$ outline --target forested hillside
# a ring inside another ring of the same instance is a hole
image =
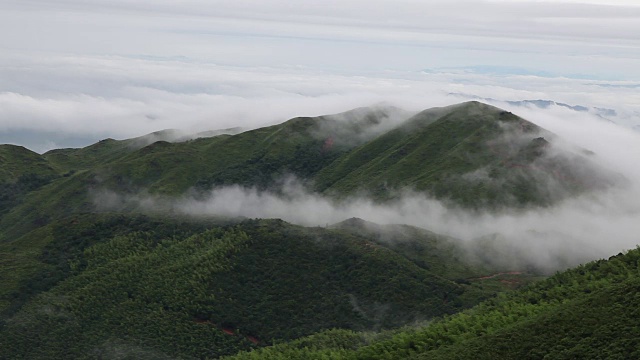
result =
[[[249,220],[229,225],[114,215],[105,215],[97,219],[86,216],[73,217],[48,229],[49,240],[34,259],[42,264],[6,294],[0,345],[8,357],[49,358],[91,358],[113,344],[148,349],[150,356],[159,353],[172,356],[215,357],[262,345],[294,339],[327,329],[338,328],[362,331],[389,329],[457,312],[510,287],[494,279],[483,281],[473,279],[498,270],[466,264],[456,240],[416,230],[414,236],[402,244],[422,251],[398,250],[390,238],[383,240],[338,229],[304,228],[276,220]],[[531,281],[533,277],[522,274],[516,277],[521,284]]]
[[[375,334],[346,331],[331,331],[268,348],[231,357],[233,359],[494,359],[627,359],[640,357],[640,310],[640,267],[640,248],[604,260],[600,260],[563,272],[514,292],[504,293],[473,308],[441,319],[423,327],[412,327],[399,331]]]
[[[556,135],[512,114],[476,101],[412,114],[393,107],[362,108],[331,116],[295,118],[278,125],[241,132],[232,129],[188,138],[168,130],[129,140],[107,139],[82,149],[59,149],[40,155],[20,147],[0,144],[0,359],[187,358],[202,359],[222,357],[303,359],[488,358],[541,358],[548,354],[561,358],[614,358],[636,351],[637,300],[638,250],[576,268],[537,283],[548,274],[523,252],[511,253],[492,233],[471,243],[408,225],[381,225],[355,218],[317,227],[305,227],[279,220],[205,215],[160,205],[186,199],[202,199],[229,186],[287,199],[285,179],[296,178],[302,191],[318,198],[342,201],[357,197],[373,204],[388,204],[404,194],[437,199],[441,206],[487,214],[508,213],[547,207],[574,196],[625,185],[624,177],[603,169],[588,150],[562,145]],[[548,263],[565,264],[551,261],[563,254],[548,254]]]

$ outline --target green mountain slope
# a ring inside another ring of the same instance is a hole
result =
[[[94,205],[89,196],[89,190],[93,181],[92,177],[87,171],[82,171],[67,177],[59,177],[53,181],[47,182],[35,188],[29,188],[18,200],[14,201],[6,208],[5,213],[0,219],[0,243],[13,241],[26,234],[57,219],[61,219],[73,213],[80,212],[93,211]]]
[[[46,159],[60,172],[72,172],[89,168],[99,164],[111,161],[123,156],[130,152],[136,150],[125,141],[120,141],[108,138],[100,141],[92,145],[82,148],[77,149],[73,148],[61,149],[55,149],[47,152],[42,156]]]
[[[0,358],[213,358],[278,342],[276,347],[240,354],[239,358],[339,358],[358,359],[469,356],[475,352],[506,357],[544,354],[558,338],[551,331],[539,345],[513,333],[531,335],[556,321],[564,325],[561,355],[606,354],[602,344],[585,348],[578,338],[590,330],[571,325],[590,307],[595,308],[592,320],[609,310],[612,314],[596,337],[600,343],[611,340],[613,356],[634,342],[626,336],[615,342],[607,330],[617,324],[630,327],[624,308],[638,300],[624,293],[636,289],[638,251],[584,266],[462,312],[498,293],[538,279],[525,260],[495,262],[492,258],[503,256],[499,237],[478,241],[474,257],[458,240],[406,225],[380,226],[354,218],[325,228],[305,228],[277,220],[185,219],[173,214],[142,216],[136,206],[108,196],[110,191],[123,196],[151,195],[170,201],[181,196],[205,197],[212,188],[237,185],[275,193],[282,191],[282,181],[292,174],[311,190],[328,197],[343,198],[365,194],[377,201],[391,200],[408,189],[461,206],[485,210],[549,205],[570,196],[619,184],[620,178],[597,167],[587,151],[563,146],[552,134],[512,114],[484,104],[472,102],[431,110],[412,115],[391,107],[364,108],[329,116],[295,118],[281,124],[244,132],[173,142],[177,135],[169,131],[121,141],[107,139],[84,149],[57,149],[41,156],[19,147],[0,146],[0,350]],[[622,305],[613,310],[604,302],[608,297]],[[425,327],[417,326],[442,316]]]
[[[28,193],[45,185],[58,176],[57,172],[54,169],[42,156],[23,147],[11,145],[0,145],[0,219],[11,209],[20,204]]]
[[[395,327],[445,314],[451,314],[468,307],[504,288],[454,280],[463,276],[477,276],[492,269],[471,267],[449,256],[455,244],[453,240],[426,234],[416,239],[416,244],[431,243],[431,254],[407,256],[388,247],[388,242],[370,238],[340,229],[302,228],[277,220],[253,220],[234,225],[217,225],[179,222],[175,220],[112,216],[97,221],[83,215],[49,228],[46,242],[32,245],[42,249],[39,269],[25,272],[27,280],[5,299],[4,323],[0,332],[0,348],[4,357],[53,358],[94,358],[115,343],[126,349],[144,349],[152,357],[162,353],[171,356],[215,357],[251,348],[255,342],[262,344],[293,339],[327,329],[376,330]]]
[[[242,131],[238,128],[232,128],[230,129],[216,130],[187,135],[180,131],[171,129],[159,131],[135,138],[123,140],[105,139],[84,148],[74,148],[56,149],[46,152],[43,156],[48,162],[60,172],[73,172],[88,169],[115,161],[133,152],[156,142],[165,142],[178,143],[203,138],[210,138],[222,135],[236,134]]]
[[[2,146],[3,162],[1,168],[13,181],[0,183],[0,277],[3,285],[0,290],[3,308],[15,305],[10,299],[24,281],[41,269],[48,269],[38,258],[42,247],[49,239],[47,226],[73,214],[91,212],[95,209],[94,194],[106,188],[131,193],[145,188],[152,192],[179,194],[194,186],[206,189],[214,183],[268,184],[275,176],[272,172],[287,173],[292,169],[315,168],[317,164],[300,154],[305,154],[314,159],[328,158],[322,147],[329,136],[335,136],[331,146],[335,148],[345,147],[346,140],[360,136],[362,142],[367,140],[360,133],[370,130],[365,136],[373,136],[382,122],[389,117],[407,116],[399,110],[391,108],[359,109],[343,114],[318,118],[299,118],[275,127],[260,129],[235,136],[213,133],[203,134],[216,136],[175,143],[152,140],[169,139],[176,134],[156,133],[140,138],[120,141],[108,139],[82,149],[68,149],[54,150],[42,156],[15,146]],[[235,133],[234,128],[223,132]],[[56,170],[64,176],[56,176]]]
[[[95,200],[91,195],[106,189],[121,194],[152,194],[170,196],[205,194],[213,188],[235,185],[279,192],[284,179],[292,175],[316,191],[332,197],[346,197],[364,193],[377,200],[393,198],[406,189],[426,193],[437,198],[467,207],[495,209],[551,204],[582,192],[608,187],[621,181],[615,175],[603,170],[590,160],[587,152],[557,146],[553,135],[514,115],[481,103],[471,102],[444,108],[426,110],[404,121],[408,114],[389,106],[358,109],[342,114],[312,118],[295,118],[281,124],[232,135],[222,135],[176,143],[158,141],[141,148],[131,145],[145,143],[139,139],[119,141],[106,140],[83,149],[55,150],[44,155],[53,166],[72,180],[61,178],[57,183],[29,195],[21,206],[6,206],[14,209],[4,217],[2,228],[14,238],[29,228],[10,229],[11,224],[36,223],[32,204],[40,204],[40,218],[55,219],[73,212],[87,210],[80,207]],[[62,191],[69,197],[57,196]]]
[[[640,283],[639,269],[640,249],[635,249],[624,254],[587,264],[561,273],[512,293],[504,293],[475,307],[432,323],[427,326],[374,335],[365,333],[343,332],[328,332],[285,344],[237,355],[232,359],[406,359],[511,359],[522,358],[539,359],[614,358],[618,359],[637,358],[640,347],[638,335],[639,305],[638,287]]]
[[[470,102],[452,106],[426,110],[390,129],[388,120],[409,116],[394,108],[357,109],[343,114],[313,118],[296,118],[281,124],[233,135],[182,143],[158,142],[94,169],[97,178],[107,187],[120,191],[148,191],[152,193],[176,195],[193,188],[206,191],[214,187],[237,185],[262,189],[276,189],[283,178],[291,174],[312,185],[313,189],[330,196],[344,197],[363,192],[378,200],[392,198],[405,189],[428,193],[432,196],[466,206],[495,208],[534,205],[548,205],[585,191],[609,186],[620,180],[592,163],[586,151],[559,146],[554,135],[521,118],[497,108],[476,102]]]
[[[407,188],[417,191],[425,191],[438,198],[473,207],[494,207],[532,205],[547,205],[585,190],[608,186],[614,182],[615,177],[609,176],[588,160],[585,154],[552,148],[555,139],[554,135],[521,118],[497,108],[477,102],[470,102],[443,108],[429,109],[416,115],[398,127],[340,157],[316,176],[316,190],[346,196],[363,189],[376,198],[394,197],[397,192]]]
[[[390,107],[359,108],[342,114],[312,118],[296,118],[279,125],[249,131],[234,135],[221,135],[174,143],[159,141],[140,147],[153,139],[163,138],[162,134],[151,134],[145,137],[119,141],[108,139],[82,149],[63,149],[50,151],[43,156],[56,168],[67,175],[41,191],[30,194],[21,206],[6,206],[14,209],[0,222],[0,241],[11,241],[37,226],[28,224],[42,223],[38,219],[55,220],[74,212],[87,211],[86,205],[92,203],[94,193],[107,189],[124,194],[136,194],[144,191],[152,194],[181,195],[190,190],[207,191],[216,186],[231,185],[253,186],[261,188],[270,188],[290,174],[310,179],[312,175],[354,146],[366,141],[385,130],[394,119],[409,116],[402,110]]]
[[[36,175],[42,177],[56,176],[56,172],[42,156],[21,146],[9,145],[0,145],[0,183],[5,182],[14,182],[22,176],[31,175]]]
[[[509,358],[590,359],[627,359],[640,357],[640,329],[638,325],[640,318],[640,298],[638,294],[640,290],[640,279],[632,278],[598,291],[591,296],[574,300],[546,313],[524,320],[513,326],[482,338],[476,338],[459,344],[417,357],[415,359],[449,359],[453,358],[482,359]]]
[[[391,118],[407,116],[401,110],[389,107],[360,108],[343,114],[310,118],[295,118],[281,124],[244,132],[236,135],[174,144],[158,143],[130,155],[122,161],[101,169],[108,176],[127,181],[130,187],[142,187],[152,192],[167,194],[179,194],[194,186],[199,189],[208,190],[213,186],[236,185],[263,188],[271,187],[284,176],[294,174],[302,179],[309,178],[344,152],[375,135],[380,127]]]
[[[421,267],[444,275],[450,279],[455,279],[459,281],[476,276],[484,271],[502,271],[518,269],[517,265],[506,270],[488,262],[474,261],[468,258],[465,250],[466,246],[457,239],[440,235],[420,228],[404,225],[380,225],[357,218],[351,218],[340,223],[334,224],[332,228],[370,239],[411,260]],[[491,253],[492,249],[486,248],[487,253]]]

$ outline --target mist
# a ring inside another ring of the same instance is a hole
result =
[[[450,104],[454,93],[506,101],[545,99],[576,105],[614,109],[617,114],[613,121],[640,129],[638,38],[640,7],[631,1],[565,1],[553,5],[533,0],[404,2],[401,6],[390,0],[332,2],[333,6],[284,2],[246,0],[231,2],[191,0],[178,3],[122,0],[68,1],[50,3],[37,0],[0,2],[0,28],[10,36],[0,38],[0,142],[21,145],[40,153],[56,148],[87,146],[104,138],[127,139],[166,129],[179,129],[189,133],[239,127],[248,129],[275,124],[296,116],[316,116],[387,101],[411,111]]]
[[[403,190],[389,202],[380,203],[362,194],[338,200],[310,191],[307,185],[293,177],[286,178],[276,190],[267,191],[237,186],[219,187],[200,195],[186,194],[177,199],[145,194],[131,196],[104,191],[94,194],[102,209],[141,209],[145,211],[170,212],[197,217],[216,217],[279,218],[292,223],[307,226],[327,226],[355,217],[379,224],[403,224],[415,226],[459,239],[470,249],[474,249],[477,242],[483,239],[494,238],[511,247],[512,253],[546,271],[553,271],[595,259],[604,258],[635,247],[639,243],[640,223],[640,168],[636,165],[640,155],[640,134],[589,115],[577,114],[563,107],[552,107],[546,110],[520,108],[519,115],[554,133],[565,141],[560,146],[588,149],[594,152],[590,159],[606,169],[624,177],[625,183],[569,197],[551,206],[491,211],[469,210],[440,201],[418,192]]]
[[[498,75],[480,72],[471,68],[443,68],[426,71],[412,70],[339,71],[295,66],[263,67],[225,65],[182,58],[137,58],[117,56],[70,56],[56,55],[34,58],[15,55],[0,59],[0,77],[6,80],[0,86],[0,143],[23,145],[41,153],[53,148],[86,146],[105,138],[123,139],[135,137],[166,129],[178,129],[188,134],[212,130],[240,127],[247,130],[279,123],[297,116],[319,116],[384,102],[413,112],[479,97],[496,99],[495,105],[505,108],[510,106],[505,100],[547,99],[574,105],[613,109],[617,114],[608,119],[629,127],[640,126],[640,109],[635,82],[591,80],[514,74]],[[513,112],[528,111],[525,106]]]

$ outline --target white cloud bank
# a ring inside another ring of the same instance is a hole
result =
[[[453,102],[444,96],[452,91],[505,100],[546,99],[588,106],[600,106],[620,110],[631,123],[637,117],[640,46],[640,8],[635,2],[617,1],[427,1],[353,0],[316,3],[275,0],[203,1],[67,0],[63,1],[11,0],[0,2],[0,54],[0,142],[16,142],[15,131],[29,131],[42,138],[38,148],[45,148],[45,143],[65,144],[62,140],[69,136],[94,141],[104,137],[126,138],[168,128],[202,131],[237,126],[250,127],[283,121],[293,116],[326,114],[385,100],[415,110]],[[469,73],[420,73],[425,68],[480,66],[512,67],[516,65],[534,74],[547,73],[557,78],[553,79],[532,76],[487,76]],[[596,79],[618,79],[612,82],[574,80],[560,75]],[[36,132],[54,132],[62,135],[56,138]]]
[[[575,105],[584,105],[615,109],[619,114],[614,120],[629,126],[640,123],[640,97],[632,81],[602,81],[517,75],[493,75],[454,69],[431,72],[384,71],[342,74],[297,67],[274,68],[225,66],[179,59],[138,59],[119,57],[95,57],[61,56],[44,59],[33,59],[27,56],[13,56],[3,60],[0,77],[6,79],[0,86],[6,91],[0,91],[0,142],[11,142],[2,135],[17,131],[48,132],[97,140],[106,137],[129,138],[164,129],[175,128],[190,132],[237,127],[252,128],[280,122],[296,116],[313,116],[333,113],[385,101],[414,111],[453,103],[463,100],[448,94],[462,93],[502,100],[549,99]],[[44,138],[43,142],[59,143],[63,140]]]

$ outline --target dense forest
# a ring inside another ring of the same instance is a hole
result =
[[[440,318],[425,326],[373,334],[344,331],[329,331],[291,342],[231,357],[235,359],[399,359],[404,358],[427,359],[514,359],[519,358],[548,359],[620,359],[635,358],[640,355],[639,329],[637,325],[640,319],[638,287],[640,283],[640,249],[635,249],[606,260],[595,261],[555,275],[545,280],[533,283],[518,291],[503,293],[469,310]]]

